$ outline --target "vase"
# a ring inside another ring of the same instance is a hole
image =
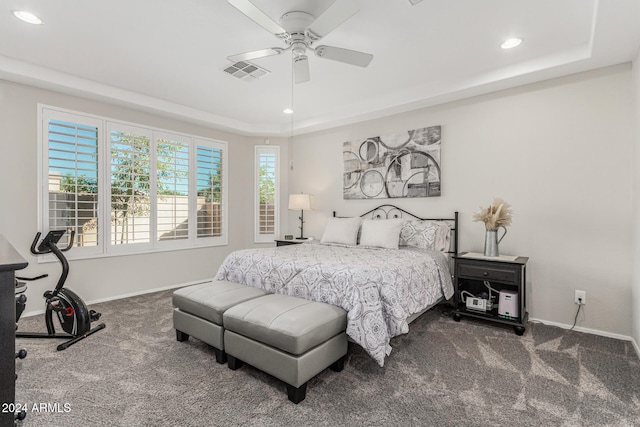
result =
[[[484,251],[484,255],[488,257],[499,257],[499,244],[504,237],[506,235],[507,231],[506,227],[502,226],[495,229],[486,230]],[[498,229],[503,228],[504,232],[498,239]]]

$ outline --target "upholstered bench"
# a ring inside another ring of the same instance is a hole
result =
[[[176,341],[186,341],[190,335],[212,346],[218,363],[226,363],[226,358],[224,341],[223,314],[229,307],[269,294],[265,290],[231,282],[213,280],[215,281],[190,286],[176,290],[173,294],[173,324],[176,331]]]
[[[305,399],[307,382],[328,367],[338,372],[343,369],[347,351],[346,320],[346,312],[341,308],[323,303],[309,301],[285,295],[272,294],[243,302],[228,309],[223,313],[225,350],[227,354],[229,368],[234,370],[239,368],[245,362],[285,382],[289,399],[296,404]]]

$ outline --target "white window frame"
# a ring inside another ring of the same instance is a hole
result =
[[[38,214],[38,228],[44,236],[49,230],[48,123],[50,119],[86,124],[98,128],[98,246],[73,247],[68,253],[68,259],[79,259],[186,249],[211,246],[228,245],[228,146],[227,142],[126,122],[47,105],[38,104]],[[112,245],[110,240],[111,224],[111,130],[144,134],[151,137],[151,200],[155,200],[157,195],[156,142],[160,138],[189,143],[189,190],[188,239],[183,239],[161,241],[157,239],[157,203],[151,203],[150,233],[150,242]],[[198,146],[205,146],[220,150],[222,171],[221,196],[221,236],[198,237],[196,228],[197,214],[196,151]],[[40,257],[41,261],[51,261],[52,257]]]
[[[96,127],[98,136],[98,205],[102,206],[104,202],[100,188],[104,183],[103,168],[101,164],[104,160],[104,152],[100,143],[104,130],[104,124],[100,119],[90,115],[52,108],[38,105],[38,157],[37,161],[38,167],[38,228],[44,237],[49,232],[49,200],[48,135],[48,128],[49,120],[52,119],[76,123],[80,121],[84,124]],[[96,257],[104,253],[105,242],[102,228],[98,224],[98,244],[94,246],[86,246],[81,248],[82,257]],[[38,259],[54,260],[53,256],[46,256]],[[100,221],[100,206],[98,212],[98,221]]]
[[[268,145],[255,145],[254,162],[254,243],[263,243],[272,242],[278,238],[280,230],[280,164],[280,147]],[[260,154],[271,154],[275,156],[275,174],[274,209],[274,234],[260,234]]]

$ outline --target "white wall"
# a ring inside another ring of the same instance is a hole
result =
[[[390,202],[425,216],[443,216],[457,210],[460,214],[460,250],[482,252],[484,240],[483,224],[472,222],[472,214],[499,195],[514,206],[514,221],[500,247],[501,253],[531,257],[527,266],[528,306],[530,317],[571,326],[575,315],[574,290],[586,290],[587,303],[578,319],[578,327],[626,337],[631,334],[631,248],[633,160],[632,87],[630,64],[624,64],[389,117],[311,134],[296,136],[291,151],[294,167],[290,179],[292,192],[304,191],[315,195],[315,210],[305,213],[305,233],[320,237],[326,220],[334,209],[341,215],[358,215],[383,202]],[[432,125],[442,125],[442,196],[438,198],[370,200],[342,200],[342,142]],[[289,215],[289,231],[297,229],[296,212]]]
[[[228,172],[229,244],[225,246],[126,256],[71,261],[67,286],[77,292],[86,301],[102,300],[205,279],[213,276],[229,251],[253,245],[253,191],[246,191],[253,188],[254,145],[263,143],[263,138],[248,138],[129,109],[0,80],[0,231],[30,263],[27,269],[19,273],[26,276],[49,272],[50,278],[29,283],[27,313],[43,310],[42,293],[55,285],[60,268],[58,263],[40,263],[29,253],[29,245],[37,230],[37,104],[41,103],[164,129],[227,141],[229,158]],[[271,144],[281,145],[282,165],[288,164],[288,139],[271,137]],[[282,194],[287,194],[285,173]]]
[[[587,304],[577,327],[632,337],[639,343],[640,317],[632,314],[640,307],[640,267],[633,268],[632,257],[632,205],[634,165],[640,164],[640,153],[634,150],[633,100],[640,97],[638,70],[626,64],[517,88],[377,120],[296,137],[291,145],[284,139],[271,138],[271,143],[281,146],[281,208],[286,219],[281,225],[281,234],[297,234],[298,212],[286,211],[287,194],[301,191],[314,194],[315,211],[305,212],[305,234],[320,237],[327,217],[336,209],[341,215],[359,214],[381,202],[392,202],[419,214],[441,216],[457,210],[461,213],[460,250],[482,251],[483,225],[471,222],[472,213],[499,195],[511,203],[515,211],[514,222],[501,246],[501,252],[528,256],[528,310],[533,318],[566,325],[572,324],[575,311],[573,296],[575,288],[587,291]],[[72,261],[68,285],[88,301],[135,293],[211,277],[229,251],[253,245],[253,192],[245,190],[253,186],[253,146],[265,142],[262,138],[244,137],[128,109],[0,80],[0,201],[0,230],[31,264],[25,274],[49,273],[54,277],[29,285],[30,311],[42,309],[41,293],[52,286],[59,267],[55,264],[38,264],[27,248],[37,229],[36,162],[38,102],[147,125],[229,141],[229,246],[97,259]],[[342,200],[342,141],[439,124],[443,126],[442,169],[442,197],[430,199],[362,201]],[[635,237],[640,242],[640,224],[636,224]],[[294,160],[294,169],[289,172],[289,158]],[[635,180],[640,182],[640,171],[636,170]],[[636,129],[640,120],[636,109]]]

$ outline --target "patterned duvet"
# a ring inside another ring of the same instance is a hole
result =
[[[349,247],[308,242],[303,244],[257,249],[238,250],[230,254],[219,269],[216,279],[227,280],[264,289],[273,293],[286,294],[310,300],[328,303],[341,307],[348,312],[347,334],[360,345],[383,367],[385,355],[391,352],[390,341],[392,337],[408,332],[407,317],[433,304],[442,297],[449,299],[454,293],[446,256],[440,252],[423,249],[404,247],[398,250]]]

